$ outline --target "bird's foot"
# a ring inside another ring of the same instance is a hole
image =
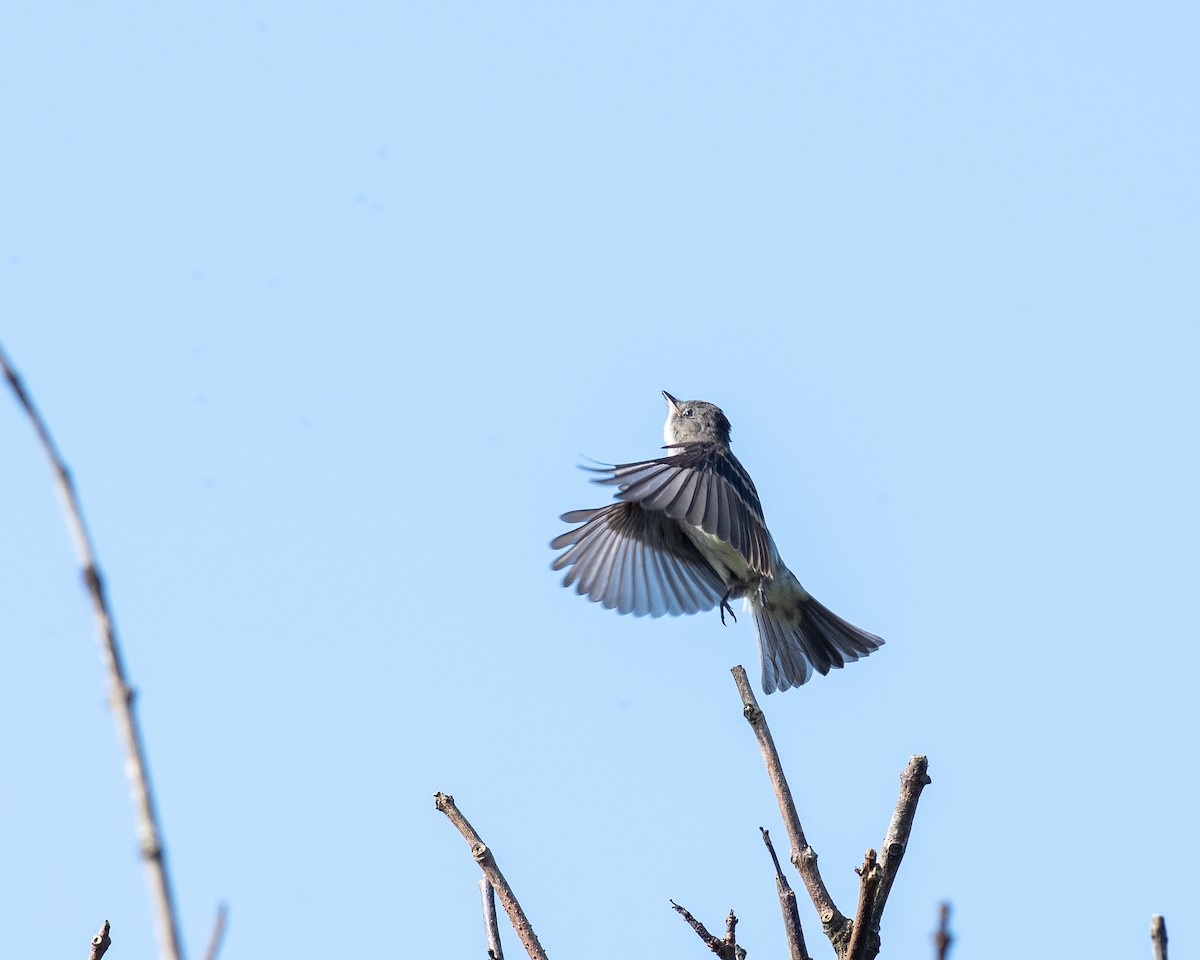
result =
[[[737,622],[736,615],[728,601],[730,596],[730,591],[727,591],[720,601],[720,612],[722,625],[726,625],[725,616],[726,611],[728,611],[734,622]]]

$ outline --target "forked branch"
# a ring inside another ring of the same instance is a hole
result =
[[[791,861],[798,871],[821,920],[825,933],[835,945],[845,938],[850,921],[837,908],[819,872],[816,852],[808,843],[768,725],[751,687],[745,669],[740,665],[733,668],[732,672],[743,703],[743,713],[755,734],[771,781],[791,844]]]
[[[696,918],[685,908],[671,899],[672,907],[693,929],[710,950],[723,960],[744,960],[747,952],[737,944],[735,935],[737,919],[732,909],[726,919],[726,935],[723,939],[717,937],[707,930],[703,923]]]
[[[435,796],[435,807],[446,816],[468,842],[473,858],[479,863],[485,877],[492,886],[527,952],[532,960],[548,960],[530,923],[524,913],[511,888],[501,872],[490,849],[481,839],[475,830],[458,809],[452,796],[437,792]]]
[[[853,922],[838,910],[818,870],[816,853],[808,843],[765,717],[755,697],[744,668],[739,665],[731,670],[743,703],[743,714],[752,727],[761,750],[792,845],[791,860],[799,872],[821,919],[824,931],[841,960],[874,960],[880,949],[880,918],[907,846],[921,791],[930,783],[927,757],[913,755],[901,777],[901,792],[879,855],[870,849],[860,870],[860,893],[856,918]]]

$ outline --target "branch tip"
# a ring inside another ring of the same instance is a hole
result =
[[[949,949],[953,941],[953,937],[950,932],[949,927],[950,903],[944,901],[939,908],[939,924],[934,936],[936,955],[936,960],[947,960]]]
[[[772,784],[791,846],[790,860],[800,874],[810,898],[826,926],[832,923],[840,926],[846,920],[837,909],[817,867],[817,856],[808,843],[765,715],[760,708],[743,666],[738,665],[731,670],[743,707],[743,714],[749,723],[759,745],[768,774]]]
[[[1167,960],[1167,949],[1168,941],[1164,916],[1155,914],[1151,918],[1151,936],[1155,960]]]
[[[0,367],[33,428],[51,466],[66,522],[78,563],[90,596],[96,635],[110,691],[109,700],[125,760],[124,767],[133,802],[142,850],[153,849],[156,855],[144,858],[147,883],[151,896],[161,955],[166,960],[179,960],[182,956],[181,937],[170,877],[166,866],[157,811],[152,790],[141,729],[133,710],[112,611],[106,597],[94,547],[84,517],[82,507],[65,460],[58,449],[45,420],[0,345]],[[107,946],[95,945],[92,950],[102,955]]]
[[[504,908],[531,960],[548,960],[532,926],[516,898],[511,887],[500,870],[493,853],[483,842],[475,830],[457,807],[452,796],[439,792],[435,795],[435,808],[447,817],[468,843],[473,857],[480,865],[484,876],[491,885]]]
[[[89,960],[101,960],[111,944],[110,933],[111,928],[109,920],[106,919],[97,933],[91,940],[91,950],[89,956]]]
[[[228,912],[228,905],[222,902],[218,906],[213,928],[205,955],[205,960],[216,960],[220,950],[223,940]]]

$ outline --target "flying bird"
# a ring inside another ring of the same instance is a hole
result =
[[[766,694],[804,684],[815,670],[823,675],[876,650],[885,641],[841,619],[812,597],[785,564],[764,521],[759,497],[750,476],[730,450],[731,423],[716,405],[702,401],[681,401],[663,391],[669,409],[664,427],[666,457],[624,464],[584,468],[600,475],[593,482],[614,486],[616,502],[600,508],[576,510],[563,514],[561,520],[580,525],[552,540],[551,549],[564,551],[552,562],[552,569],[567,571],[562,584],[618,613],[653,616],[691,614],[719,607],[723,624],[726,612],[736,619],[729,601],[740,597],[755,620],[759,642],[763,689]]]

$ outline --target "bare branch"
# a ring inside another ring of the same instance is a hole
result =
[[[437,792],[435,796],[435,808],[444,813],[469,844],[473,858],[479,863],[485,877],[493,887],[512,923],[531,960],[548,960],[532,927],[515,897],[514,893],[498,867],[490,850],[456,806],[452,796]]]
[[[685,919],[710,950],[723,960],[744,960],[747,952],[736,944],[735,929],[738,921],[732,909],[726,919],[726,938],[718,938],[708,931],[706,927],[685,908],[671,900],[672,908]]]
[[[503,951],[499,935],[498,920],[496,910],[494,889],[486,877],[481,877],[479,881],[484,918],[485,930],[488,943],[488,957],[492,960],[503,960]]]
[[[774,789],[791,845],[791,861],[798,871],[816,908],[826,934],[835,945],[843,938],[850,922],[837,908],[822,879],[817,866],[817,855],[807,841],[765,717],[758,705],[744,668],[740,665],[733,668],[732,672],[743,703],[743,713],[755,733]]]
[[[901,777],[901,791],[884,842],[879,859],[879,865],[882,876],[872,916],[872,922],[877,932],[885,905],[907,847],[920,796],[924,788],[932,782],[928,774],[928,760],[925,756],[913,755]]]
[[[101,960],[111,944],[110,934],[110,922],[106,919],[103,923],[97,934],[91,939],[91,948],[89,956],[89,960]]]
[[[870,847],[865,854],[863,866],[855,869],[860,877],[859,899],[849,945],[846,954],[847,960],[865,960],[878,954],[878,930],[874,931],[875,944],[871,945],[872,933],[870,919],[873,915],[881,878],[881,870],[878,864],[876,851]]]
[[[706,927],[685,908],[673,900],[669,900],[673,909],[682,916],[685,921],[689,924],[710,950],[720,955],[723,942],[708,931]]]
[[[776,875],[777,888],[789,950],[789,960],[810,960],[808,955],[800,920],[796,896],[783,872],[777,855],[770,838],[769,831],[760,827],[760,831],[773,863]]]
[[[950,904],[944,901],[939,907],[939,926],[934,935],[936,954],[936,960],[947,960],[950,946],[953,940],[949,927]]]
[[[154,906],[161,956],[166,960],[181,960],[182,953],[173,895],[151,787],[142,736],[133,711],[134,694],[127,682],[116,635],[115,625],[82,511],[68,468],[52,439],[48,428],[2,348],[0,348],[0,366],[17,400],[29,418],[51,463],[67,524],[92,604],[102,660],[109,679],[109,700],[125,755],[125,767],[136,811],[139,845]]]
[[[1167,960],[1167,934],[1164,917],[1160,915],[1153,915],[1151,922],[1151,936],[1155,960]]]
[[[205,960],[216,960],[220,950],[224,935],[228,910],[227,904],[221,902],[218,906],[213,928],[205,955]]]

